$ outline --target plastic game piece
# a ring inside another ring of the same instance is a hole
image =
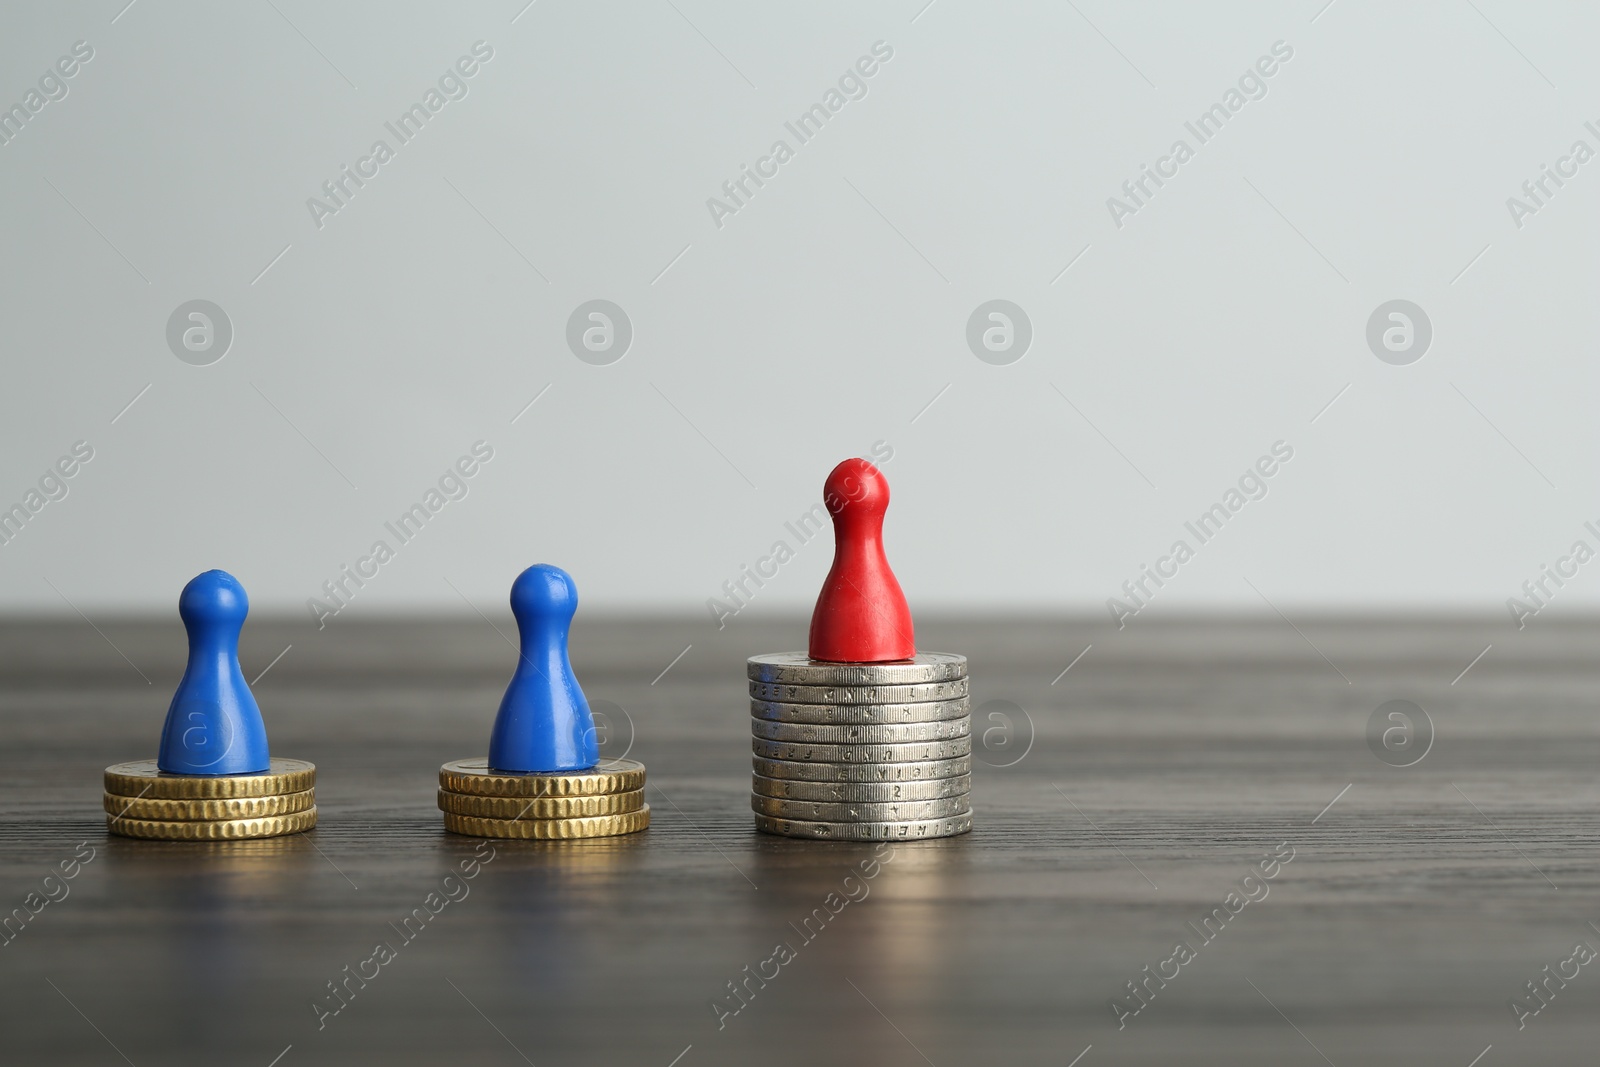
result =
[[[593,716],[568,656],[569,629],[577,607],[576,587],[567,572],[550,565],[535,565],[521,573],[512,586],[510,601],[521,635],[519,661],[499,707],[490,740],[489,756],[448,762],[440,768],[438,803],[447,832],[479,837],[546,840],[599,837],[636,833],[650,826],[650,807],[644,801],[645,766],[622,758],[601,761]]]
[[[886,479],[872,463],[854,457],[837,464],[824,483],[824,502],[833,518],[836,545],[834,561],[817,600],[810,628],[809,655],[812,660],[847,663],[870,663],[906,660],[915,656],[913,621],[904,594],[888,563],[882,543],[882,528],[890,494]]]
[[[513,583],[509,600],[519,628],[521,647],[517,667],[501,702],[491,735],[488,764],[492,771],[520,773],[559,772],[589,769],[599,763],[599,749],[591,711],[571,666],[568,653],[569,628],[577,607],[577,593],[571,577],[558,567],[541,564],[527,568]]]
[[[231,574],[212,569],[193,578],[180,594],[179,613],[188,634],[189,652],[187,666],[170,705],[163,728],[157,765],[163,773],[204,776],[257,774],[268,771],[270,762],[266,731],[259,708],[243,676],[238,659],[238,639],[249,608],[245,589]]]
[[[258,707],[240,668],[237,643],[250,606],[244,588],[231,574],[212,569],[188,581],[179,598],[179,613],[188,634],[189,659],[165,718],[157,758],[121,763],[105,768],[103,805],[109,833],[123,837],[175,841],[230,841],[267,838],[306,831],[316,826],[315,765],[302,761],[270,757],[265,727]]]

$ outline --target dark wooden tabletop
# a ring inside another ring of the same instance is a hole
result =
[[[752,830],[744,656],[802,647],[805,620],[738,622],[719,633],[702,620],[578,619],[573,660],[590,699],[613,719],[605,750],[645,762],[654,823],[643,834],[581,843],[479,843],[443,832],[434,796],[440,762],[481,754],[515,653],[484,621],[366,624],[250,621],[241,658],[250,679],[291,646],[255,685],[275,754],[315,761],[320,822],[314,833],[262,842],[197,846],[108,838],[101,812],[101,770],[110,763],[151,756],[185,653],[177,622],[0,625],[0,894],[6,911],[52,896],[0,949],[0,1061],[21,1064],[679,1064],[1184,1064],[1450,1067],[1593,1063],[1600,1040],[1600,965],[1577,962],[1577,945],[1600,949],[1595,624],[1548,621],[1528,629],[1450,620],[1283,619],[1139,621],[1120,633],[1100,620],[919,620],[919,646],[969,655],[975,713],[974,833],[875,852],[873,846],[762,837]],[[1432,745],[1413,766],[1367,739],[1374,712],[1392,700],[1412,701],[1432,723]],[[381,942],[392,954],[334,1015],[328,985],[365,966]],[[446,890],[452,895],[408,942],[396,926]],[[473,855],[491,856],[469,881],[444,881]],[[75,878],[45,881],[76,858]]]

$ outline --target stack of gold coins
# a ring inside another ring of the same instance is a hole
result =
[[[470,836],[533,839],[577,839],[629,834],[647,828],[651,810],[642,797],[646,768],[639,762],[623,759],[603,759],[593,768],[568,772],[530,773],[495,772],[489,769],[487,758],[452,761],[441,766],[438,802],[446,830]]]
[[[108,832],[134,838],[187,841],[260,839],[305,831],[316,826],[315,766],[306,761],[272,758],[267,771],[259,774],[206,776],[162,773],[153,759],[108,766],[104,775],[104,803]]]

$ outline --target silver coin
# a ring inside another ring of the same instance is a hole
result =
[[[972,813],[965,813],[936,819],[896,822],[839,822],[781,819],[755,813],[755,827],[763,832],[785,836],[838,840],[910,840],[939,838],[964,834],[972,829]]]
[[[910,782],[931,779],[941,779],[969,775],[971,770],[971,756],[963,756],[953,759],[898,763],[844,763],[806,762],[756,757],[752,759],[752,770],[758,776],[782,780],[830,783],[871,783]]]
[[[759,758],[806,762],[839,763],[892,763],[934,761],[967,756],[971,753],[971,737],[967,736],[948,740],[899,744],[851,745],[798,743],[752,739],[752,752]]]
[[[768,740],[792,742],[852,745],[871,745],[944,740],[967,736],[970,731],[970,717],[964,717],[920,723],[866,724],[819,724],[776,722],[753,717],[751,721],[752,736]]]
[[[755,700],[815,704],[885,704],[950,700],[969,695],[968,679],[962,678],[945,682],[899,685],[814,686],[768,683],[753,681],[749,683],[750,696]]]
[[[918,723],[953,719],[966,716],[970,711],[970,697],[963,696],[952,700],[887,704],[802,704],[760,700],[751,700],[751,713],[754,717],[771,721],[825,725],[869,725],[883,723]]]
[[[965,774],[942,778],[929,778],[907,781],[831,782],[787,780],[752,774],[752,792],[758,795],[781,799],[839,803],[882,803],[938,799],[969,794],[971,787],[971,775]]]
[[[970,810],[970,797],[963,795],[929,800],[880,803],[851,803],[815,802],[766,797],[755,793],[751,798],[752,810],[774,818],[813,821],[823,821],[883,823],[916,821],[943,818],[964,813]]]
[[[892,685],[951,681],[967,676],[967,662],[963,655],[923,652],[907,661],[865,664],[834,663],[812,660],[806,652],[789,652],[754,656],[747,659],[747,675],[750,680],[767,683],[821,686]]]

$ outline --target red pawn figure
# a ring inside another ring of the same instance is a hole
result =
[[[904,594],[888,563],[882,544],[882,527],[890,496],[887,481],[878,469],[865,459],[851,458],[838,464],[826,479],[824,502],[834,520],[836,545],[835,559],[817,600],[810,629],[809,655],[812,660],[852,663],[873,663],[912,659],[915,654],[913,622]]]

